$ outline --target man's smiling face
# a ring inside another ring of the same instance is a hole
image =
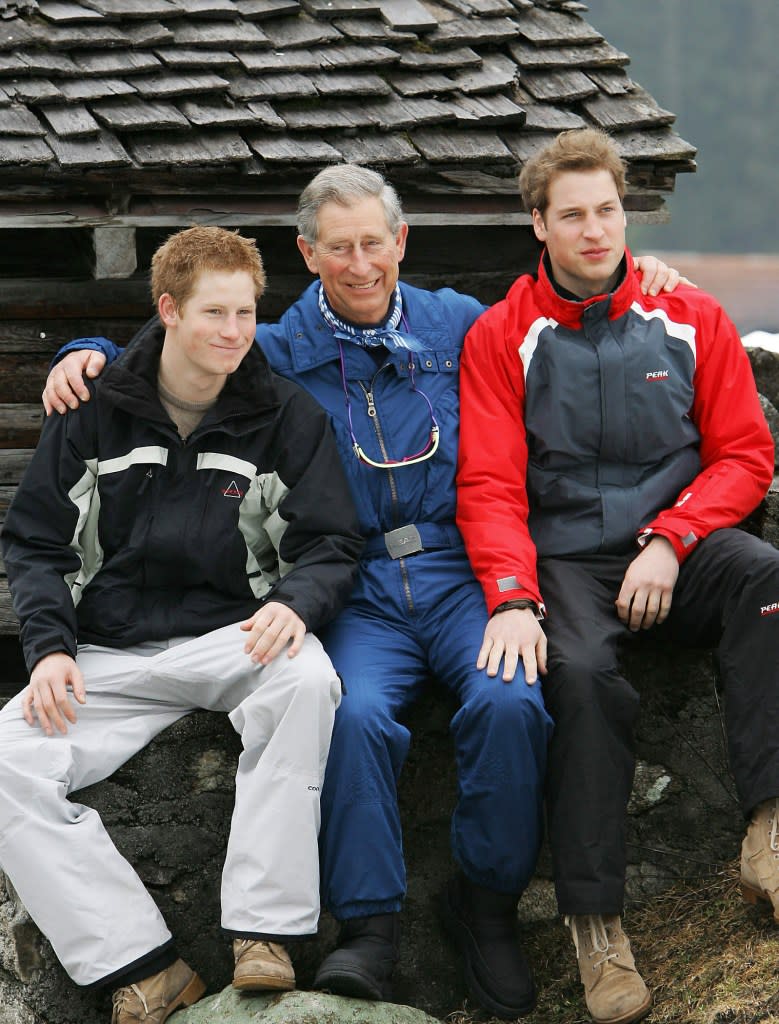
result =
[[[334,202],[324,203],[317,213],[317,238],[313,246],[298,236],[298,246],[310,271],[319,275],[331,306],[338,315],[355,324],[366,326],[379,324],[385,319],[399,275],[399,264],[404,255],[408,227],[403,222],[395,236],[389,228],[381,200],[370,196],[347,206]]]

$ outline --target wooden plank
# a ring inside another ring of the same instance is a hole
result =
[[[199,93],[227,91],[229,87],[229,82],[221,76],[211,73],[189,74],[178,74],[167,72],[162,72],[154,75],[141,75],[133,77],[133,86],[141,96],[152,100]]]
[[[3,110],[2,130],[4,135],[13,136],[43,136],[47,133],[36,116],[24,106],[17,104],[12,104]]]
[[[362,132],[358,138],[342,137],[336,143],[346,162],[388,165],[410,165],[420,163],[420,155],[404,135],[396,135],[384,133],[376,134]]]
[[[248,71],[266,74],[274,72],[291,73],[305,71],[319,70],[322,65],[320,60],[319,51],[315,53],[307,49],[303,48],[286,51],[282,53],[268,50],[255,52],[249,51],[237,53],[239,60]]]
[[[171,103],[143,100],[139,97],[128,97],[97,102],[91,106],[96,118],[115,131],[137,131],[151,128],[158,130],[188,128],[190,124],[179,109]]]
[[[470,47],[454,47],[445,49],[428,51],[415,49],[403,50],[397,67],[405,69],[445,70],[480,66],[483,58]]]
[[[29,448],[36,446],[41,429],[43,417],[43,406],[39,404],[0,404],[0,449]],[[0,506],[2,503],[2,494],[0,494]]]
[[[11,82],[6,82],[4,87],[7,95],[22,102],[34,105],[40,103],[61,101],[65,99],[62,92],[50,81],[44,78],[34,79],[21,77]]]
[[[90,101],[102,99],[111,96],[119,96],[131,94],[135,92],[134,86],[119,78],[111,77],[94,78],[62,81],[58,86],[63,95],[70,101]]]
[[[531,10],[519,15],[518,22],[521,36],[541,46],[565,46],[574,43],[596,44],[602,41],[603,37],[600,33],[576,14],[550,10],[536,6]]]
[[[161,62],[153,53],[135,50],[121,50],[123,51],[85,52],[74,52],[73,57],[82,75],[87,77],[94,76],[119,76],[156,70],[161,66]]]
[[[259,20],[286,14],[290,15],[295,14],[300,10],[300,3],[296,0],[236,0],[236,6],[243,17],[250,20]]]
[[[7,579],[0,577],[0,634],[6,636],[13,636],[18,634],[19,630],[19,626],[18,621],[13,611],[10,594],[8,587]]]
[[[35,137],[17,137],[0,134],[0,166],[13,166],[24,167],[36,164],[40,165],[49,164],[54,162],[52,151],[43,139]]]
[[[28,74],[43,75],[53,74],[57,77],[65,77],[74,78],[79,76],[79,68],[72,58],[66,53],[47,52],[42,50],[27,50],[18,55],[23,59],[26,66],[25,70]]]
[[[99,134],[100,129],[98,124],[84,105],[69,105],[43,106],[40,110],[56,134],[61,138],[76,138]]]
[[[217,131],[207,134],[189,134],[181,138],[160,134],[141,133],[128,139],[128,147],[134,159],[143,166],[171,165],[180,167],[201,165],[224,164],[245,161],[251,159],[251,152],[241,137],[236,132]]]
[[[231,50],[266,48],[271,47],[271,40],[264,30],[255,23],[236,19],[229,21],[221,21],[174,24],[173,30],[174,38],[174,45],[195,48],[227,48]]]
[[[73,169],[84,168],[93,169],[98,166],[104,168],[125,166],[130,164],[131,160],[117,138],[108,131],[102,130],[97,137],[70,139],[62,139],[50,134],[46,139],[62,168]]]
[[[279,133],[244,132],[244,138],[253,150],[265,161],[269,163],[307,162],[312,163],[339,163],[342,158],[341,153],[322,138],[317,136],[302,137]]]
[[[324,97],[332,97],[378,96],[390,94],[391,88],[380,76],[371,73],[355,72],[344,70],[312,75],[311,79],[317,90]]]
[[[253,75],[237,74],[230,77],[230,95],[238,99],[272,99],[277,100],[315,98],[319,93],[310,78],[300,73],[271,73]],[[239,58],[246,56],[241,54]]]
[[[289,17],[270,20],[264,24],[267,35],[273,48],[282,49],[316,46],[326,43],[337,42],[343,39],[341,33],[328,23],[312,19],[308,15],[302,14],[296,17]]]
[[[235,18],[240,15],[240,10],[232,0],[176,0],[176,6],[181,10],[185,11],[187,15],[194,16],[198,18]]]
[[[545,101],[572,103],[597,93],[597,87],[588,76],[577,70],[537,72],[523,74],[521,78],[522,85],[538,100]]]
[[[310,52],[316,63],[315,67],[328,68],[365,67],[369,66],[373,68],[392,65],[399,60],[399,53],[395,50],[382,46],[368,46],[348,44],[323,48],[316,48]]]
[[[628,160],[646,159],[651,160],[671,160],[688,163],[692,161],[697,151],[696,148],[668,129],[658,131],[630,132],[617,134],[613,136],[621,156]]]
[[[46,319],[36,316],[31,319],[10,319],[3,316],[0,332],[0,372],[7,370],[10,356],[18,356],[24,359],[39,358],[46,363],[54,356],[60,346],[74,337],[90,337],[105,336],[122,345],[126,343],[143,323],[141,318],[118,318],[106,315],[96,318],[90,312],[85,315],[86,306],[72,318]],[[151,316],[151,303],[147,284],[142,281],[142,289],[136,289],[140,298],[145,292],[145,307]],[[95,281],[90,285],[96,292],[100,286]],[[21,360],[17,365],[20,373],[24,372]],[[113,289],[116,283],[112,281],[108,288]],[[86,296],[82,292],[82,301]]]
[[[521,39],[508,44],[509,52],[523,70],[541,70],[556,67],[576,67],[581,69],[621,67],[630,63],[629,56],[605,41],[588,45],[572,46],[535,46]]]
[[[177,16],[179,12],[177,5],[166,0],[81,0],[84,5],[98,11],[106,17],[114,19],[124,18],[129,19],[143,19],[147,17],[169,18]]]
[[[398,31],[409,31],[427,33],[435,29],[438,23],[436,17],[424,6],[417,0],[380,0],[379,6],[382,18],[394,29]]]
[[[431,163],[446,162],[473,162],[488,161],[506,163],[513,163],[514,159],[512,154],[496,133],[477,129],[462,131],[443,129],[420,129],[412,133],[412,142]]]
[[[103,16],[98,12],[76,3],[64,2],[60,0],[41,0],[38,4],[38,10],[41,16],[54,23],[67,23],[71,22],[82,23],[89,21],[100,21]]]
[[[239,103],[220,102],[219,98],[209,99],[185,99],[180,102],[180,109],[190,122],[197,127],[220,128],[234,128],[254,125],[257,119],[248,107]]]
[[[450,93],[458,91],[461,86],[446,74],[435,71],[420,73],[407,71],[409,72],[396,72],[391,75],[389,80],[393,88],[402,96],[413,96]]]
[[[140,24],[123,25],[122,29],[125,40],[131,46],[140,48],[161,45],[166,45],[172,43],[173,37],[173,32],[158,22],[151,21]]]
[[[417,39],[416,33],[402,32],[396,31],[378,17],[349,17],[334,19],[333,24],[343,35],[351,39],[367,42],[415,45]]]
[[[0,451],[0,485],[6,486],[11,485],[16,486],[19,482],[32,457],[33,449],[6,449]]]
[[[526,113],[525,129],[535,131],[558,132],[587,127],[587,123],[581,116],[570,110],[549,104],[532,102],[533,103],[523,103],[523,108]]]
[[[444,6],[462,15],[482,17],[489,16],[503,16],[516,14],[516,7],[508,0],[440,0]]]
[[[378,0],[301,0],[303,9],[315,18],[326,20],[333,20],[343,16],[363,14],[367,16],[380,14],[381,6]]]
[[[233,65],[238,66],[240,61],[238,56],[226,50],[201,50],[190,48],[167,46],[158,48],[154,51],[167,67],[178,69],[193,68],[197,69],[218,68],[227,68]]]
[[[519,127],[526,123],[525,110],[506,96],[499,94],[487,96],[463,96],[456,99],[453,103],[453,108],[458,122],[472,122],[484,127],[500,124]]]
[[[637,87],[624,71],[597,70],[588,68],[586,72],[588,77],[596,84],[601,91],[610,96],[624,95],[632,91]]]
[[[521,33],[516,20],[504,18],[464,18],[455,16],[452,20],[439,23],[436,29],[425,36],[425,41],[431,45],[479,45],[488,44],[495,45],[513,40]]]
[[[624,97],[598,96],[584,101],[583,106],[586,112],[598,126],[609,132],[624,130],[635,130],[643,128],[655,128],[672,124],[675,120],[674,114],[659,107],[650,95],[643,90],[637,89]]]
[[[489,54],[484,56],[483,62],[479,68],[465,69],[457,72],[452,76],[466,95],[508,89],[519,76],[519,69],[513,59],[501,54]]]

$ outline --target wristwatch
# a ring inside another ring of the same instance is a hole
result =
[[[536,616],[540,615],[538,606],[534,601],[527,599],[517,599],[504,602],[496,607],[492,614],[515,609],[519,610],[528,609],[532,610]]]

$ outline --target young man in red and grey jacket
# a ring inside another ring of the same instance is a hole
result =
[[[773,478],[774,452],[749,365],[735,328],[712,296],[688,287],[654,297],[641,294],[625,239],[625,167],[608,135],[587,129],[564,133],[525,165],[519,184],[543,251],[537,277],[521,276],[503,301],[481,316],[467,336],[461,367],[461,432],[458,478],[458,523],[492,615],[480,656],[489,673],[510,680],[520,658],[528,678],[542,671],[546,704],[555,722],[548,774],[548,819],[559,907],[572,931],[590,1012],[597,1024],[627,1024],[648,1014],[652,999],[634,964],[621,923],[626,864],[625,822],[634,769],[633,725],[640,698],[618,671],[618,646],[633,633],[660,626],[687,644],[717,646],[727,700],[730,759],[748,829],[742,850],[742,887],[747,898],[770,900],[779,921],[779,859],[770,839],[779,816],[779,551],[734,527],[761,502]]]

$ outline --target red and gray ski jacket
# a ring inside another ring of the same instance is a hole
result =
[[[535,557],[628,552],[656,534],[668,538],[681,562],[714,529],[735,525],[757,506],[771,484],[774,462],[773,442],[762,412],[749,362],[733,324],[712,296],[687,286],[655,297],[642,295],[629,252],[625,277],[614,293],[571,302],[556,292],[542,257],[538,277],[520,276],[504,299],[481,316],[467,336],[461,363],[461,425],[458,479],[458,523],[490,611],[507,600],[529,598],[541,605]]]

